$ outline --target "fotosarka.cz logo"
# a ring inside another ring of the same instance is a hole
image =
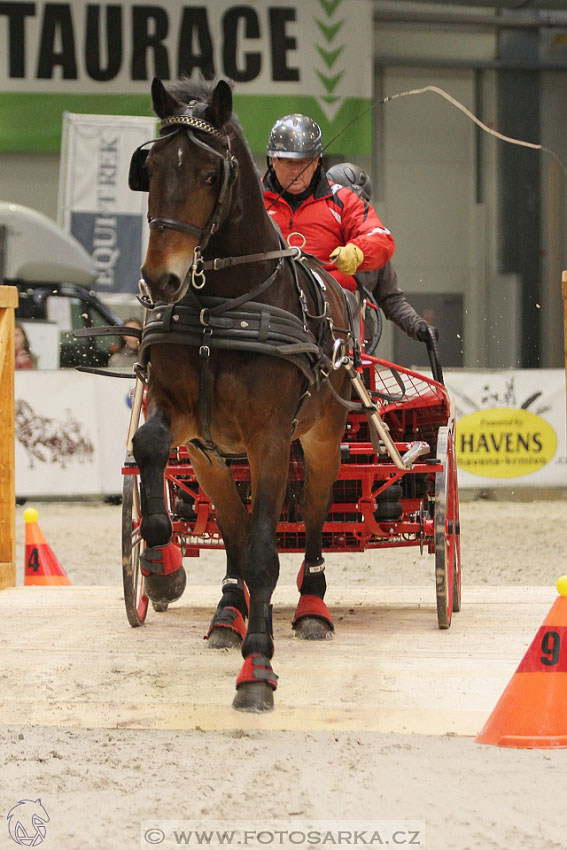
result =
[[[141,849],[147,850],[152,847],[158,847],[162,850],[173,850],[182,847],[232,848],[236,850],[266,848],[273,850],[284,848],[299,848],[303,850],[345,847],[363,848],[388,846],[392,848],[425,848],[425,822],[410,820],[355,820],[312,821],[295,819],[291,822],[277,821],[246,821],[160,820],[145,821],[141,826]]]

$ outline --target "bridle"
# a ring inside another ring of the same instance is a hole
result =
[[[149,152],[146,147],[154,143],[186,131],[189,140],[199,147],[222,160],[222,170],[221,183],[215,207],[205,227],[201,228],[191,223],[176,219],[161,217],[151,217],[148,210],[147,218],[150,228],[160,231],[168,229],[195,236],[199,241],[193,252],[193,260],[190,271],[192,287],[197,290],[202,289],[205,284],[205,270],[217,271],[243,263],[252,263],[275,259],[279,260],[276,270],[263,285],[267,286],[277,277],[283,258],[301,259],[302,249],[295,247],[225,258],[217,258],[205,261],[202,255],[212,235],[216,233],[230,209],[233,189],[238,173],[238,160],[232,153],[229,135],[225,130],[218,129],[195,112],[206,108],[205,104],[192,100],[185,107],[183,113],[164,117],[160,122],[160,136],[144,143],[137,148],[132,156],[129,177],[130,188],[136,191],[149,191],[149,178],[144,164]],[[196,135],[195,131],[206,134],[224,142],[224,152],[220,152]],[[146,307],[153,303],[146,283],[142,278],[139,282],[140,299]],[[162,134],[167,128],[173,128],[171,132]]]
[[[208,122],[194,113],[196,107],[204,107],[194,99],[187,104],[183,113],[179,115],[167,116],[160,121],[160,137],[146,142],[138,148],[134,154],[133,159],[142,157],[144,163],[148,152],[142,149],[148,145],[174,136],[185,131],[190,141],[207,152],[222,160],[221,184],[215,207],[207,224],[202,228],[190,223],[171,218],[159,217],[152,218],[148,211],[147,218],[150,228],[162,231],[168,229],[191,234],[199,239],[199,252],[203,251],[211,237],[217,230],[230,206],[232,191],[238,171],[238,163],[236,157],[232,154],[229,135],[224,131],[218,129]],[[193,132],[198,131],[209,135],[224,142],[224,152],[220,152]],[[169,128],[174,128],[172,132],[161,135],[161,132]]]

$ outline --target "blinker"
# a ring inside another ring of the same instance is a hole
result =
[[[134,152],[131,158],[129,169],[128,182],[129,188],[134,191],[140,191],[149,192],[149,176],[146,166],[146,162],[149,152],[144,146],[139,146]]]

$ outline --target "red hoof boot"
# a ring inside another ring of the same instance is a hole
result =
[[[273,694],[277,687],[278,677],[274,672],[269,659],[259,653],[253,653],[245,659],[236,683],[237,692],[233,701],[233,708],[243,711],[256,712],[273,710],[274,705]]]
[[[296,637],[307,640],[322,640],[331,639],[334,626],[329,609],[322,598],[309,594],[302,594],[295,612],[291,627],[296,631]]]
[[[182,564],[182,552],[173,542],[164,546],[146,547],[140,555],[140,563],[141,571],[144,576],[144,589],[152,603],[160,605],[175,601],[180,598],[184,591],[186,584],[186,574]]]
[[[209,648],[216,648],[239,647],[246,634],[246,627],[244,619],[241,613],[238,609],[231,606],[217,609],[211,621],[209,629],[204,639],[209,641]]]

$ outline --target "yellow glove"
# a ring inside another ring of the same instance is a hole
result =
[[[338,270],[347,275],[353,275],[364,260],[364,255],[359,247],[352,243],[348,243],[344,246],[337,246],[331,253],[329,259],[334,263]]]

